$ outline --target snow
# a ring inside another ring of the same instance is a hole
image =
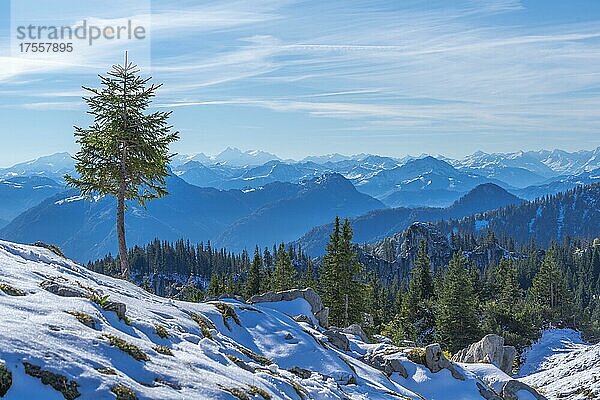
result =
[[[84,200],[86,198],[83,196],[72,196],[70,197],[56,201],[54,204],[59,205],[61,205],[67,203]]]
[[[258,387],[274,399],[350,399],[481,400],[477,384],[501,374],[494,366],[487,366],[474,372],[463,366],[456,366],[465,376],[465,381],[456,380],[446,369],[434,375],[426,367],[411,362],[401,350],[384,343],[367,344],[348,334],[351,351],[342,351],[329,344],[320,327],[294,321],[293,315],[310,314],[310,305],[304,300],[250,305],[233,300],[220,301],[233,308],[240,324],[230,317],[225,320],[217,308],[217,302],[190,303],[157,297],[128,282],[94,273],[43,248],[0,241],[0,282],[27,292],[25,296],[11,296],[0,291],[0,361],[12,374],[14,383],[3,400],[27,399],[61,399],[58,392],[25,373],[22,362],[28,362],[77,382],[82,399],[115,399],[109,389],[118,383],[129,387],[142,399],[233,399],[225,389]],[[126,303],[129,324],[119,320],[116,314],[83,297],[59,297],[41,288],[41,282],[51,280],[75,288],[90,288],[113,301]],[[395,373],[389,377],[361,360],[370,352],[383,350],[387,357],[399,359],[408,372],[408,379]],[[103,334],[114,335],[136,346],[148,355],[149,361],[137,361],[120,349],[110,346]],[[88,328],[66,311],[82,312],[94,317],[96,328]],[[211,323],[211,338],[206,337],[191,316],[193,312]],[[298,366],[313,372],[309,378],[301,379],[287,370]],[[163,355],[152,348],[158,345],[169,347],[174,356]],[[165,327],[170,335],[160,339],[155,330],[156,324]],[[114,368],[116,375],[102,375],[96,368]],[[272,360],[273,364],[267,365],[253,354]],[[252,368],[239,367],[239,359]],[[357,383],[347,383],[351,376]],[[254,400],[261,396],[248,396]]]
[[[540,391],[550,399],[563,399],[572,400],[599,399],[600,397],[600,345],[590,345],[584,343],[579,332],[568,329],[556,329],[543,332],[543,337],[526,352],[526,360],[520,371],[520,380],[529,385],[537,387]]]
[[[487,229],[489,225],[489,221],[487,220],[476,220],[475,223],[475,231],[478,232],[482,230]]]

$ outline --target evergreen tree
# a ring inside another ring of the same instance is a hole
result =
[[[178,132],[173,133],[168,123],[170,112],[156,111],[152,113],[146,113],[151,101],[160,85],[148,84],[150,78],[142,78],[136,66],[128,62],[126,53],[124,66],[115,65],[106,76],[100,76],[102,88],[98,89],[83,87],[91,96],[84,98],[90,109],[89,114],[94,116],[94,124],[86,128],[76,127],[75,135],[81,148],[74,157],[76,163],[75,167],[78,177],[65,176],[68,184],[79,189],[84,196],[90,197],[95,194],[113,196],[117,198],[117,232],[119,248],[121,272],[123,279],[129,279],[129,268],[125,235],[124,213],[127,201],[136,201],[141,205],[154,198],[159,198],[167,194],[165,178],[168,174],[168,165],[173,155],[169,155],[169,145],[178,138]]]
[[[534,307],[537,307],[539,315],[541,315],[542,321],[545,325],[573,326],[575,316],[573,299],[564,274],[556,258],[555,249],[551,249],[547,253],[543,261],[541,268],[534,278],[532,286],[529,293],[529,300]]]
[[[273,281],[272,288],[275,291],[283,291],[291,289],[295,287],[296,271],[290,259],[288,251],[286,252],[284,243],[281,243],[277,252],[276,259],[276,266],[272,277]]]
[[[362,267],[358,261],[356,252],[352,243],[353,233],[347,218],[342,227],[339,217],[335,219],[334,228],[327,246],[327,252],[324,257],[321,273],[322,292],[325,305],[329,307],[330,311],[329,315],[330,323],[337,326],[348,326],[349,324],[362,322],[362,314],[364,310],[366,295],[366,287],[360,280],[360,275],[362,271]]]
[[[252,296],[260,293],[261,287],[262,263],[262,258],[258,246],[256,246],[255,251],[254,258],[250,266],[248,273],[247,279],[245,283],[245,294],[248,298]]]
[[[465,256],[456,253],[450,262],[438,293],[438,299],[436,321],[436,337],[453,353],[466,347],[479,339],[477,300],[470,274],[467,268]]]

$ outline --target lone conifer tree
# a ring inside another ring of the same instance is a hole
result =
[[[76,141],[81,147],[75,156],[77,177],[65,176],[68,184],[79,189],[83,195],[89,198],[95,194],[115,196],[117,200],[117,229],[121,274],[124,279],[128,279],[129,275],[124,216],[127,201],[136,201],[141,205],[152,199],[162,197],[167,194],[165,178],[168,174],[168,164],[173,156],[169,151],[169,145],[178,139],[178,132],[172,132],[172,128],[167,122],[171,112],[156,111],[151,113],[147,112],[156,91],[161,85],[149,84],[150,78],[142,78],[136,65],[128,61],[126,52],[124,65],[114,65],[106,76],[100,76],[101,89],[83,87],[90,95],[84,98],[90,109],[89,113],[94,117],[94,123],[87,128],[75,127]]]

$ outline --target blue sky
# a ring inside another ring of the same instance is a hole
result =
[[[398,1],[277,1],[269,0],[205,2],[195,1],[134,1],[14,0],[12,5],[5,0],[0,4],[0,60],[5,67],[0,72],[0,166],[59,151],[75,151],[72,126],[89,123],[80,85],[97,85],[96,75],[122,59],[123,50],[129,49],[145,72],[164,84],[155,103],[157,107],[174,110],[172,122],[182,135],[174,150],[178,152],[215,154],[227,146],[271,151],[283,157],[300,158],[310,154],[367,152],[396,156],[427,153],[457,157],[479,150],[492,152],[547,148],[586,149],[600,146],[600,3],[592,1]],[[33,23],[74,24],[82,19],[116,21],[128,18],[149,20],[149,39],[141,43],[105,43],[91,46],[56,63],[21,58],[8,50],[16,19]]]

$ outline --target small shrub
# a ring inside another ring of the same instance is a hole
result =
[[[164,339],[168,338],[169,335],[167,330],[164,326],[160,325],[156,324],[158,325],[155,325],[155,329],[156,333],[160,338]]]
[[[5,365],[1,364],[0,365],[0,397],[2,397],[7,393],[10,388],[12,384],[12,373],[7,369]]]
[[[4,283],[0,283],[0,290],[8,295],[13,296],[25,296],[26,292],[16,288]]]
[[[93,318],[89,315],[85,313],[78,311],[67,311],[68,314],[72,315],[81,323],[93,329],[95,329],[95,322]]]
[[[409,350],[405,353],[408,359],[413,362],[417,364],[424,365],[426,365],[426,359],[425,354],[426,356],[425,350],[421,348],[414,348]]]
[[[237,325],[241,325],[241,323],[233,307],[228,304],[220,302],[218,303],[214,303],[214,304],[217,309],[221,314],[225,325],[230,330],[230,326],[227,319],[232,318]]]
[[[149,357],[140,349],[136,346],[132,344],[125,341],[117,336],[110,334],[105,334],[101,336],[107,339],[112,347],[114,346],[133,357],[135,359],[139,361],[150,361]]]
[[[106,375],[117,375],[116,371],[112,368],[108,367],[100,367],[95,369],[101,374]]]
[[[97,304],[104,309],[106,306],[109,296],[110,295],[105,295],[103,296],[98,292],[92,289],[89,289],[90,291],[89,299],[96,304]]]
[[[78,390],[79,385],[74,381],[69,381],[65,376],[43,370],[38,366],[31,364],[27,362],[23,362],[24,367],[27,374],[33,377],[40,379],[43,384],[50,386],[61,393],[66,400],[73,400],[77,398],[81,395]]]
[[[112,387],[111,390],[116,396],[116,400],[138,400],[137,396],[133,390],[123,385],[119,384]]]
[[[164,355],[173,356],[173,354],[170,348],[161,345],[158,345],[153,347],[153,349],[157,352]]]
[[[204,337],[209,338],[207,339],[212,339],[212,335],[210,331],[211,330],[211,326],[207,320],[199,315],[194,313],[190,314],[191,319],[195,321],[198,325]]]

